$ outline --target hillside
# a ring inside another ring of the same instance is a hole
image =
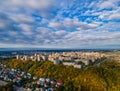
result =
[[[35,62],[31,61],[17,60],[14,59],[12,60],[3,61],[4,64],[13,68],[19,68],[35,75],[42,77],[48,77],[52,79],[55,79],[63,81],[65,85],[64,84],[64,88],[59,88],[58,87],[58,91],[61,91],[61,89],[64,91],[120,91],[120,63],[118,63],[115,61],[107,61],[103,63],[99,66],[89,67],[85,69],[82,70],[82,69],[73,68],[72,66],[65,66],[61,64],[59,65],[55,65],[52,63],[47,61],[45,62]]]

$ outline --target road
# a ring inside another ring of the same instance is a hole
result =
[[[13,85],[13,88],[17,91],[26,91],[28,90],[22,87],[19,87],[15,85]]]
[[[93,66],[97,65],[98,66],[102,63],[110,59],[108,58],[106,58],[102,60],[97,63],[96,62]]]
[[[8,83],[7,82],[0,80],[0,86],[4,86]]]

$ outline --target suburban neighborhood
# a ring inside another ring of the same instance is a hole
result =
[[[48,79],[50,78],[45,78],[34,76],[29,73],[26,72],[19,69],[17,69],[6,67],[6,65],[2,64],[0,64],[0,80],[1,78],[0,83],[1,85],[5,85],[10,82],[14,83],[13,88],[17,91],[55,91],[55,90],[58,86],[62,86],[64,85],[62,81],[58,81],[53,79],[54,80]]]

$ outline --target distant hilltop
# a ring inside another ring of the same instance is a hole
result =
[[[105,52],[112,51],[120,51],[120,49],[79,49],[75,48],[77,49],[73,48],[74,49],[70,48],[0,48],[0,51],[3,51],[1,52],[6,51],[28,51],[41,52],[64,52],[77,51],[84,51],[82,52],[86,51],[90,51],[88,52],[95,51],[93,52],[101,51]]]

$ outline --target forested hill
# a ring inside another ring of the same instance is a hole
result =
[[[60,80],[64,82],[64,88],[59,88],[56,90],[61,91],[120,91],[120,63],[119,63],[115,61],[106,61],[99,66],[89,67],[85,69],[82,70],[82,69],[73,68],[72,66],[63,66],[62,64],[58,65],[54,65],[54,64],[48,61],[46,62],[38,62],[17,60],[13,59],[14,60],[9,60],[2,62],[5,64],[13,68],[19,68],[26,71],[38,76],[44,77],[48,77],[52,79],[55,79]]]

